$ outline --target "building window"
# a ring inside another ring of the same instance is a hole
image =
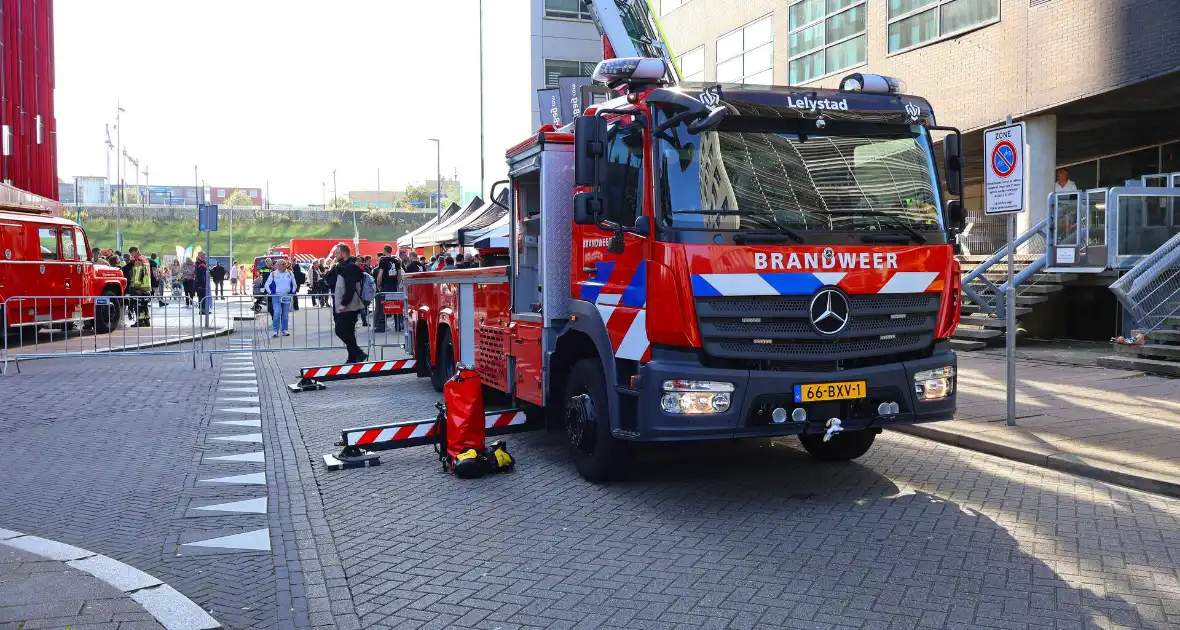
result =
[[[704,47],[699,47],[680,56],[678,60],[682,76],[685,81],[704,81]]]
[[[563,76],[568,77],[574,76],[583,77],[591,76],[598,62],[594,61],[583,61],[553,60],[547,59],[544,61],[545,69],[545,78],[547,86],[554,87],[558,86],[558,78]]]
[[[665,15],[678,8],[689,0],[662,0],[661,5],[661,14]]]
[[[258,197],[258,190],[250,190],[249,193],[249,197],[253,199]]]
[[[717,58],[716,71],[716,81],[724,83],[745,83],[770,85],[773,81],[773,34],[771,16],[766,16],[718,39],[716,45]]]
[[[893,53],[922,45],[999,19],[999,0],[888,0],[888,52]]]
[[[566,19],[589,20],[593,19],[590,11],[586,4],[583,0],[545,0],[544,4],[545,8],[545,17],[552,18]]]
[[[864,0],[803,0],[789,6],[789,84],[802,83],[865,63],[866,57],[866,5]]]
[[[217,192],[217,198],[222,199],[226,197],[226,194],[224,189],[218,189]]]

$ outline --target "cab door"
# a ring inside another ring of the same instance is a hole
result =
[[[77,240],[79,236],[72,227],[61,227],[60,232],[60,273],[63,284],[63,293],[68,299],[63,302],[63,308],[66,318],[77,320],[82,317],[81,308],[81,298],[85,293],[85,277],[83,273],[83,261],[79,258],[77,248]]]
[[[574,252],[575,268],[572,275],[574,297],[594,303],[602,318],[617,358],[637,361],[646,360],[649,347],[646,331],[646,239],[630,232],[625,234],[623,251],[617,255],[608,251],[608,245],[614,233],[591,226],[580,225],[575,227]],[[608,143],[607,185],[604,191],[606,219],[626,227],[632,227],[644,213],[647,186],[645,176],[645,129],[624,119],[622,125],[612,129],[613,136]]]
[[[66,294],[66,264],[61,260],[60,235],[61,228],[54,226],[39,226],[37,230],[38,246],[40,261],[34,261],[31,287],[34,291],[28,294],[38,296],[35,302],[35,321],[45,323],[64,320],[68,318]]]

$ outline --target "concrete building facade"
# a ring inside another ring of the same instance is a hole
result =
[[[1055,167],[1066,167],[1078,188],[1110,187],[1152,173],[1180,171],[1180,6],[1176,0],[660,0],[656,3],[664,31],[687,79],[709,82],[738,82],[837,88],[841,78],[856,71],[881,74],[904,80],[905,92],[929,98],[941,124],[956,126],[965,132],[969,213],[982,223],[983,129],[1002,123],[1007,115],[1027,123],[1028,181],[1024,227],[1046,215],[1045,198],[1052,192]]]

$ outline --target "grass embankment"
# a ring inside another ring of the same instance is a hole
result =
[[[265,254],[271,246],[287,244],[292,238],[338,238],[343,241],[352,241],[354,227],[350,224],[321,224],[298,222],[276,224],[271,222],[238,220],[234,222],[233,236],[235,257],[241,259]],[[205,234],[197,230],[196,221],[162,220],[136,220],[123,219],[121,223],[124,246],[136,245],[143,251],[174,255],[176,247],[199,246],[204,249]],[[95,218],[85,220],[83,224],[92,247],[113,248],[115,243],[115,221],[111,219]],[[410,228],[400,225],[363,226],[359,227],[361,237],[374,241],[388,241],[392,243],[400,236],[408,232]],[[212,233],[211,248],[213,255],[225,255],[228,251],[229,235],[228,222],[223,221],[218,232]]]

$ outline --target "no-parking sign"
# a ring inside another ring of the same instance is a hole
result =
[[[1024,123],[1017,123],[985,131],[985,213],[989,215],[1011,213],[1024,211],[1024,162],[1025,156],[1023,139]]]

